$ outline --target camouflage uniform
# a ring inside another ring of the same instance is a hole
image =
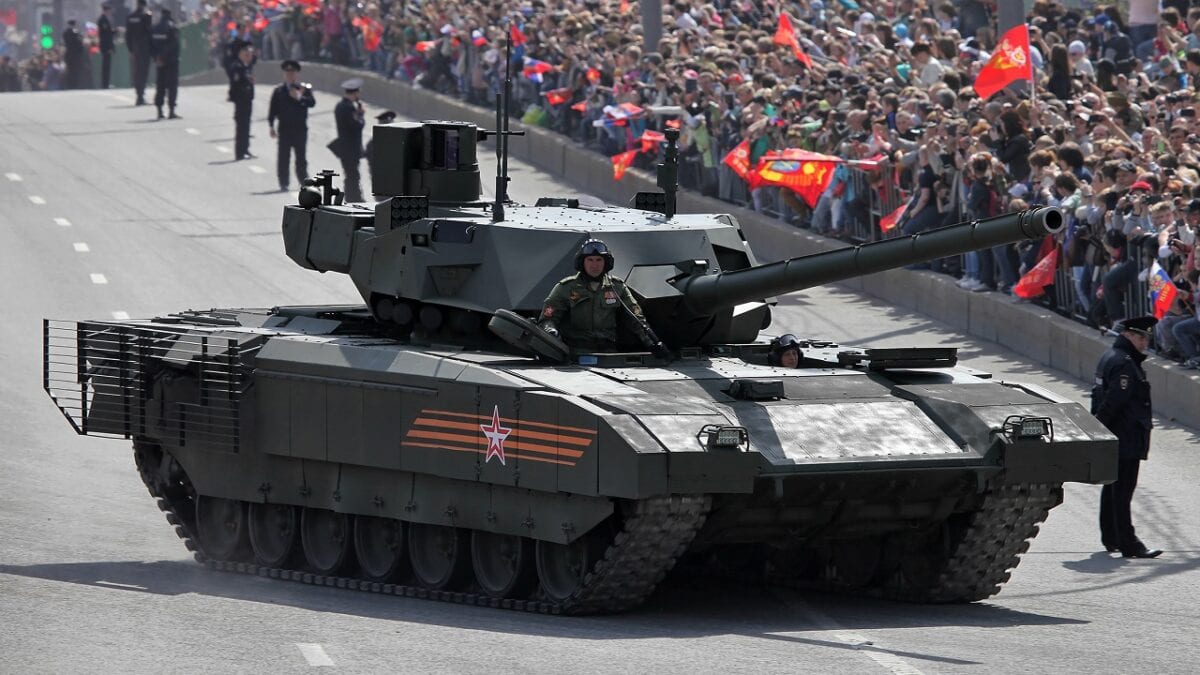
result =
[[[555,328],[567,344],[577,351],[611,351],[616,349],[618,317],[624,313],[621,303],[638,316],[642,316],[641,309],[623,282],[606,274],[601,278],[594,291],[585,273],[577,273],[558,282],[545,301],[539,324]]]

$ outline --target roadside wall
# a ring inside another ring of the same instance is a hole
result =
[[[958,288],[949,275],[899,269],[867,276],[842,284],[898,307],[920,312],[976,337],[996,342],[1026,357],[1091,383],[1095,365],[1112,341],[1095,330],[1063,318],[1041,307],[1013,301],[997,293],[970,293]],[[606,201],[626,205],[637,191],[657,190],[653,175],[631,168],[620,182],[613,181],[610,159],[591,151],[581,151],[573,141],[545,128],[519,126],[527,135],[510,137],[510,155],[572,183]],[[373,74],[330,65],[305,63],[301,79],[321,91],[340,92],[340,82],[353,77],[364,78],[363,100],[413,119],[457,119],[489,129],[495,127],[495,113],[440,94],[385,80]],[[815,235],[747,209],[687,191],[679,191],[678,206],[681,212],[728,213],[737,218],[759,261],[767,262],[846,247],[844,242]],[[1200,375],[1153,357],[1144,363],[1153,391],[1154,409],[1159,415],[1200,429]],[[182,85],[226,84],[226,74],[212,69],[185,79]],[[275,75],[278,64],[261,62],[256,71]]]

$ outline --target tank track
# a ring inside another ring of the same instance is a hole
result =
[[[644,499],[633,503],[621,529],[596,563],[576,595],[562,602],[494,598],[483,593],[467,591],[439,591],[411,585],[374,582],[351,577],[319,575],[299,570],[266,567],[252,563],[212,560],[202,552],[193,530],[194,522],[179,510],[193,502],[167,496],[151,469],[144,467],[140,455],[135,451],[139,472],[148,490],[187,549],[193,552],[196,561],[214,570],[244,574],[316,585],[455,603],[546,614],[576,615],[619,612],[633,608],[645,600],[688,547],[704,522],[711,506],[711,497],[707,495],[674,495]]]
[[[999,592],[1001,586],[1011,578],[1011,570],[1019,564],[1021,555],[1029,549],[1029,540],[1036,536],[1050,510],[1062,502],[1062,484],[1001,485],[986,492],[977,508],[971,513],[958,541],[942,565],[935,581],[927,586],[912,586],[906,583],[899,572],[888,574],[880,585],[860,587],[842,583],[834,576],[816,580],[789,578],[777,571],[768,576],[768,582],[801,589],[824,591],[919,603],[963,603],[983,600]]]

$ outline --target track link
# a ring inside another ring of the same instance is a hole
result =
[[[643,602],[686,550],[706,519],[711,503],[709,495],[674,495],[644,499],[633,503],[624,523],[586,578],[579,592],[562,603],[535,599],[500,599],[472,591],[438,591],[410,585],[380,583],[349,577],[320,575],[298,570],[266,567],[252,563],[211,560],[201,550],[195,536],[193,519],[180,512],[193,503],[192,499],[169,498],[153,467],[146,466],[141,453],[135,451],[135,458],[144,483],[187,549],[194,552],[195,559],[211,569],[315,585],[455,603],[545,614],[577,615],[626,611]]]

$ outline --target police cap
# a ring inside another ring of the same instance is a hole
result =
[[[341,88],[347,92],[354,92],[360,90],[363,84],[363,80],[360,78],[352,78],[345,81],[341,84]]]
[[[378,114],[375,118],[379,124],[387,124],[392,122],[398,115],[393,111],[389,110]]]
[[[294,72],[300,72],[302,68],[298,61],[289,59],[290,60],[284,60],[281,65],[281,70],[285,71]]]
[[[1123,332],[1127,331],[1146,336],[1150,336],[1154,327],[1158,322],[1158,319],[1150,315],[1126,319],[1118,323],[1115,328],[1119,332]]]

